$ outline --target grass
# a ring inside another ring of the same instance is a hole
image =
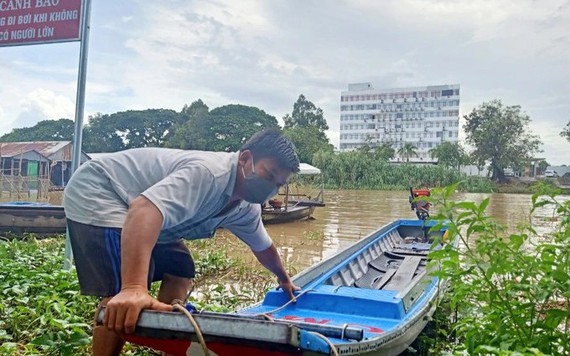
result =
[[[81,355],[90,354],[92,319],[97,303],[96,297],[81,296],[75,270],[66,271],[62,270],[64,251],[64,236],[59,236],[38,240],[32,235],[27,235],[23,241],[10,241],[0,240],[0,355]],[[190,301],[199,308],[214,311],[225,311],[234,310],[260,300],[266,290],[276,284],[275,278],[254,261],[247,247],[223,230],[215,239],[204,241],[193,241],[188,243],[196,263],[197,273],[196,288]],[[153,351],[131,345],[126,345],[123,355],[157,355]],[[154,283],[151,292],[157,293],[158,283]]]

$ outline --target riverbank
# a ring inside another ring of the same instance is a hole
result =
[[[568,184],[560,178],[556,179],[552,178],[539,178],[539,179],[528,177],[508,177],[506,183],[495,183],[496,188],[495,192],[502,193],[525,194],[532,194],[536,192],[536,188],[538,184],[547,185],[559,189],[563,195],[570,195],[570,184]]]

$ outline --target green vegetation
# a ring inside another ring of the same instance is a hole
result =
[[[439,307],[429,328],[420,339],[416,354],[523,355],[570,355],[570,201],[559,202],[551,185],[541,185],[534,196],[528,224],[511,233],[486,215],[487,199],[478,205],[471,202],[454,202],[452,197],[458,186],[452,185],[435,191],[432,198],[437,214],[434,218],[444,220],[452,232],[459,234],[461,241],[459,250],[450,246],[431,254],[432,262],[441,266],[438,276],[449,279],[449,292]],[[63,236],[40,241],[29,235],[25,241],[0,241],[0,355],[68,355],[89,354],[92,315],[96,305],[95,298],[81,296],[74,271],[63,271]],[[275,285],[274,277],[259,265],[243,244],[221,229],[215,239],[191,241],[189,245],[195,259],[197,272],[196,286],[190,301],[200,309],[219,311],[233,310],[260,300],[267,289]],[[157,355],[153,351],[128,344],[125,355]],[[546,222],[557,226],[549,236],[539,236],[537,227]],[[324,234],[317,232],[306,232],[303,239],[321,241]],[[289,266],[291,275],[297,273]]]
[[[437,165],[431,165],[393,164],[377,159],[373,153],[369,154],[359,151],[353,151],[336,154],[321,152],[314,156],[313,163],[323,170],[325,186],[330,189],[371,189],[406,190],[410,187],[418,187],[422,186],[433,187],[447,186],[456,182],[461,182],[457,189],[473,192],[491,192],[496,190],[494,183],[487,179],[478,177],[468,177],[455,170]]]
[[[0,136],[0,142],[19,142],[42,141],[72,140],[74,129],[74,124],[73,120],[63,118],[56,120],[42,120],[32,127],[18,128],[13,129],[12,132]]]
[[[166,147],[215,151],[237,151],[249,137],[258,131],[265,128],[278,127],[276,118],[257,108],[241,105],[227,105],[210,110],[200,99],[182,110],[183,122],[173,127],[173,138],[166,142]]]
[[[508,167],[521,168],[532,160],[533,154],[539,151],[541,143],[538,136],[533,134],[528,126],[531,120],[527,114],[523,112],[520,106],[504,106],[500,100],[493,100],[482,104],[464,117],[466,121],[464,128],[466,135],[466,141],[475,148],[471,154],[472,160],[476,162],[478,166],[484,166],[488,161],[492,172],[492,179],[500,182],[504,181],[504,169]]]
[[[445,141],[440,144],[434,148],[430,150],[430,153],[433,158],[437,159],[438,164],[448,168],[460,170],[461,166],[470,164],[470,158],[463,147],[459,142],[453,142]]]
[[[21,354],[51,354],[71,355],[82,354],[90,341],[90,326],[88,322],[92,319],[96,304],[95,298],[80,296],[78,282],[74,271],[65,271],[61,268],[63,261],[62,238],[40,242],[30,237],[28,241],[15,241],[0,244],[0,355]]]
[[[68,271],[62,270],[64,252],[63,236],[38,241],[32,236],[28,236],[25,241],[0,241],[0,355],[83,355],[90,354],[91,322],[97,303],[96,298],[80,295],[78,281],[74,270]],[[197,267],[196,289],[190,301],[198,308],[215,311],[224,311],[233,310],[259,300],[267,289],[275,284],[274,278],[257,265],[244,260],[240,257],[247,254],[244,246],[224,236],[224,232],[218,232],[222,235],[213,240],[189,242]],[[128,344],[124,351],[124,355],[158,355],[152,351]],[[157,292],[158,283],[153,285],[153,293]],[[230,256],[230,252],[235,253],[235,257]]]
[[[87,152],[114,152],[137,147],[163,147],[215,151],[237,151],[247,139],[260,130],[279,126],[275,117],[256,107],[232,104],[221,106],[211,110],[202,100],[198,99],[190,105],[185,105],[180,112],[167,109],[132,110],[110,114],[97,114],[90,117],[84,129],[83,150]],[[322,150],[332,152],[334,148],[325,133],[328,128],[322,109],[318,108],[301,94],[294,104],[292,113],[284,116],[284,134],[294,142],[302,161],[310,163],[314,153]],[[72,140],[74,129],[73,121],[68,119],[42,121],[32,127],[15,129],[11,132],[0,137],[0,142],[68,140]]]
[[[490,200],[486,199],[479,205],[471,202],[453,202],[451,198],[456,188],[452,186],[434,193],[438,214],[434,218],[445,222],[451,233],[460,236],[459,250],[447,245],[444,249],[430,253],[433,262],[442,267],[436,275],[448,279],[450,288],[446,305],[439,309],[435,318],[438,337],[430,341],[432,352],[438,354],[449,351],[455,354],[486,355],[570,355],[570,201],[559,201],[556,197],[557,191],[546,185],[541,185],[532,197],[533,204],[528,225],[518,227],[515,233],[507,233],[507,229],[496,222],[484,213]],[[556,220],[556,230],[547,236],[540,236],[533,222],[540,219],[552,222],[552,218]],[[533,216],[538,209],[551,209],[552,217]]]
[[[287,114],[283,117],[284,123],[284,135],[290,139],[294,143],[296,150],[301,162],[312,163],[313,155],[317,152],[333,152],[334,148],[325,133],[329,128],[325,119],[321,108],[317,108],[312,102],[307,100],[302,93],[294,104],[291,115]]]

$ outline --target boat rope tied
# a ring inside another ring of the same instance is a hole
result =
[[[339,356],[339,355],[338,351],[333,343],[325,336],[317,332],[309,331],[307,332],[322,339],[327,343],[330,348],[331,352],[331,354],[335,356]]]
[[[178,299],[174,299],[172,303],[173,309],[177,310],[185,314],[192,325],[195,331],[201,346],[204,352],[204,355],[209,355],[209,351],[206,345],[205,338],[204,340],[203,334],[199,326],[196,321],[192,315],[185,307],[182,301]]]
[[[273,319],[267,314],[271,314],[281,310],[288,306],[289,304],[294,303],[298,300],[297,299],[306,293],[310,291],[314,291],[314,289],[307,289],[298,294],[295,298],[290,300],[280,307],[274,309],[267,312],[256,314],[253,316],[263,316],[267,318],[272,321]]]
[[[277,308],[264,313],[257,314],[254,316],[261,316],[265,317],[268,321],[272,321],[276,320],[269,315],[283,309],[292,303],[295,303],[299,297],[311,291],[316,291],[313,289],[307,289],[298,294],[295,298],[290,300],[280,307]],[[331,354],[335,356],[339,356],[338,352],[334,344],[325,336],[317,332],[309,331],[307,332],[318,337],[324,340],[329,346],[331,350]],[[345,331],[349,324],[344,324],[341,336],[341,339],[345,339],[344,338]]]
[[[346,322],[343,326],[340,339],[343,340],[345,339],[345,333],[348,326],[348,325]]]

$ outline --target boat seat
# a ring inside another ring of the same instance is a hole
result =
[[[370,268],[368,272],[362,277],[356,281],[355,281],[354,285],[359,288],[376,289],[381,289],[390,279],[394,275],[398,268],[390,268],[385,272],[383,272]]]
[[[406,256],[402,254],[392,252],[394,251],[392,250],[390,251],[385,251],[384,254],[385,255],[390,258],[395,259],[404,259]]]
[[[387,290],[393,290],[400,291],[407,287],[416,273],[420,264],[422,257],[418,256],[407,256],[404,260],[400,265],[398,269],[390,279],[383,287],[382,289]]]
[[[372,268],[369,268],[367,272],[360,278],[354,282],[354,286],[358,287],[359,288],[365,288],[372,289],[373,287],[386,273]]]
[[[391,254],[386,254],[386,251],[384,254],[373,260],[369,262],[369,266],[377,270],[382,272],[386,272],[390,268],[398,268],[401,263],[405,258],[406,256],[402,255],[402,256]],[[421,266],[426,266],[427,262],[426,263],[425,257],[422,257]],[[398,256],[396,257],[388,257],[390,256]]]
[[[378,289],[382,289],[400,269],[404,264],[404,268],[412,268],[411,266],[405,265],[406,259],[412,259],[410,258],[418,259],[418,263],[413,270],[412,277],[416,275],[421,270],[425,269],[426,263],[425,259],[420,256],[408,256],[403,259],[391,259],[385,255],[381,255],[376,259],[370,262],[368,270],[363,276],[354,282],[354,286],[359,288]]]
[[[402,256],[410,256],[408,255],[417,256],[427,256],[429,252],[429,250],[417,250],[410,248],[395,248],[395,249],[391,251],[396,254]]]

